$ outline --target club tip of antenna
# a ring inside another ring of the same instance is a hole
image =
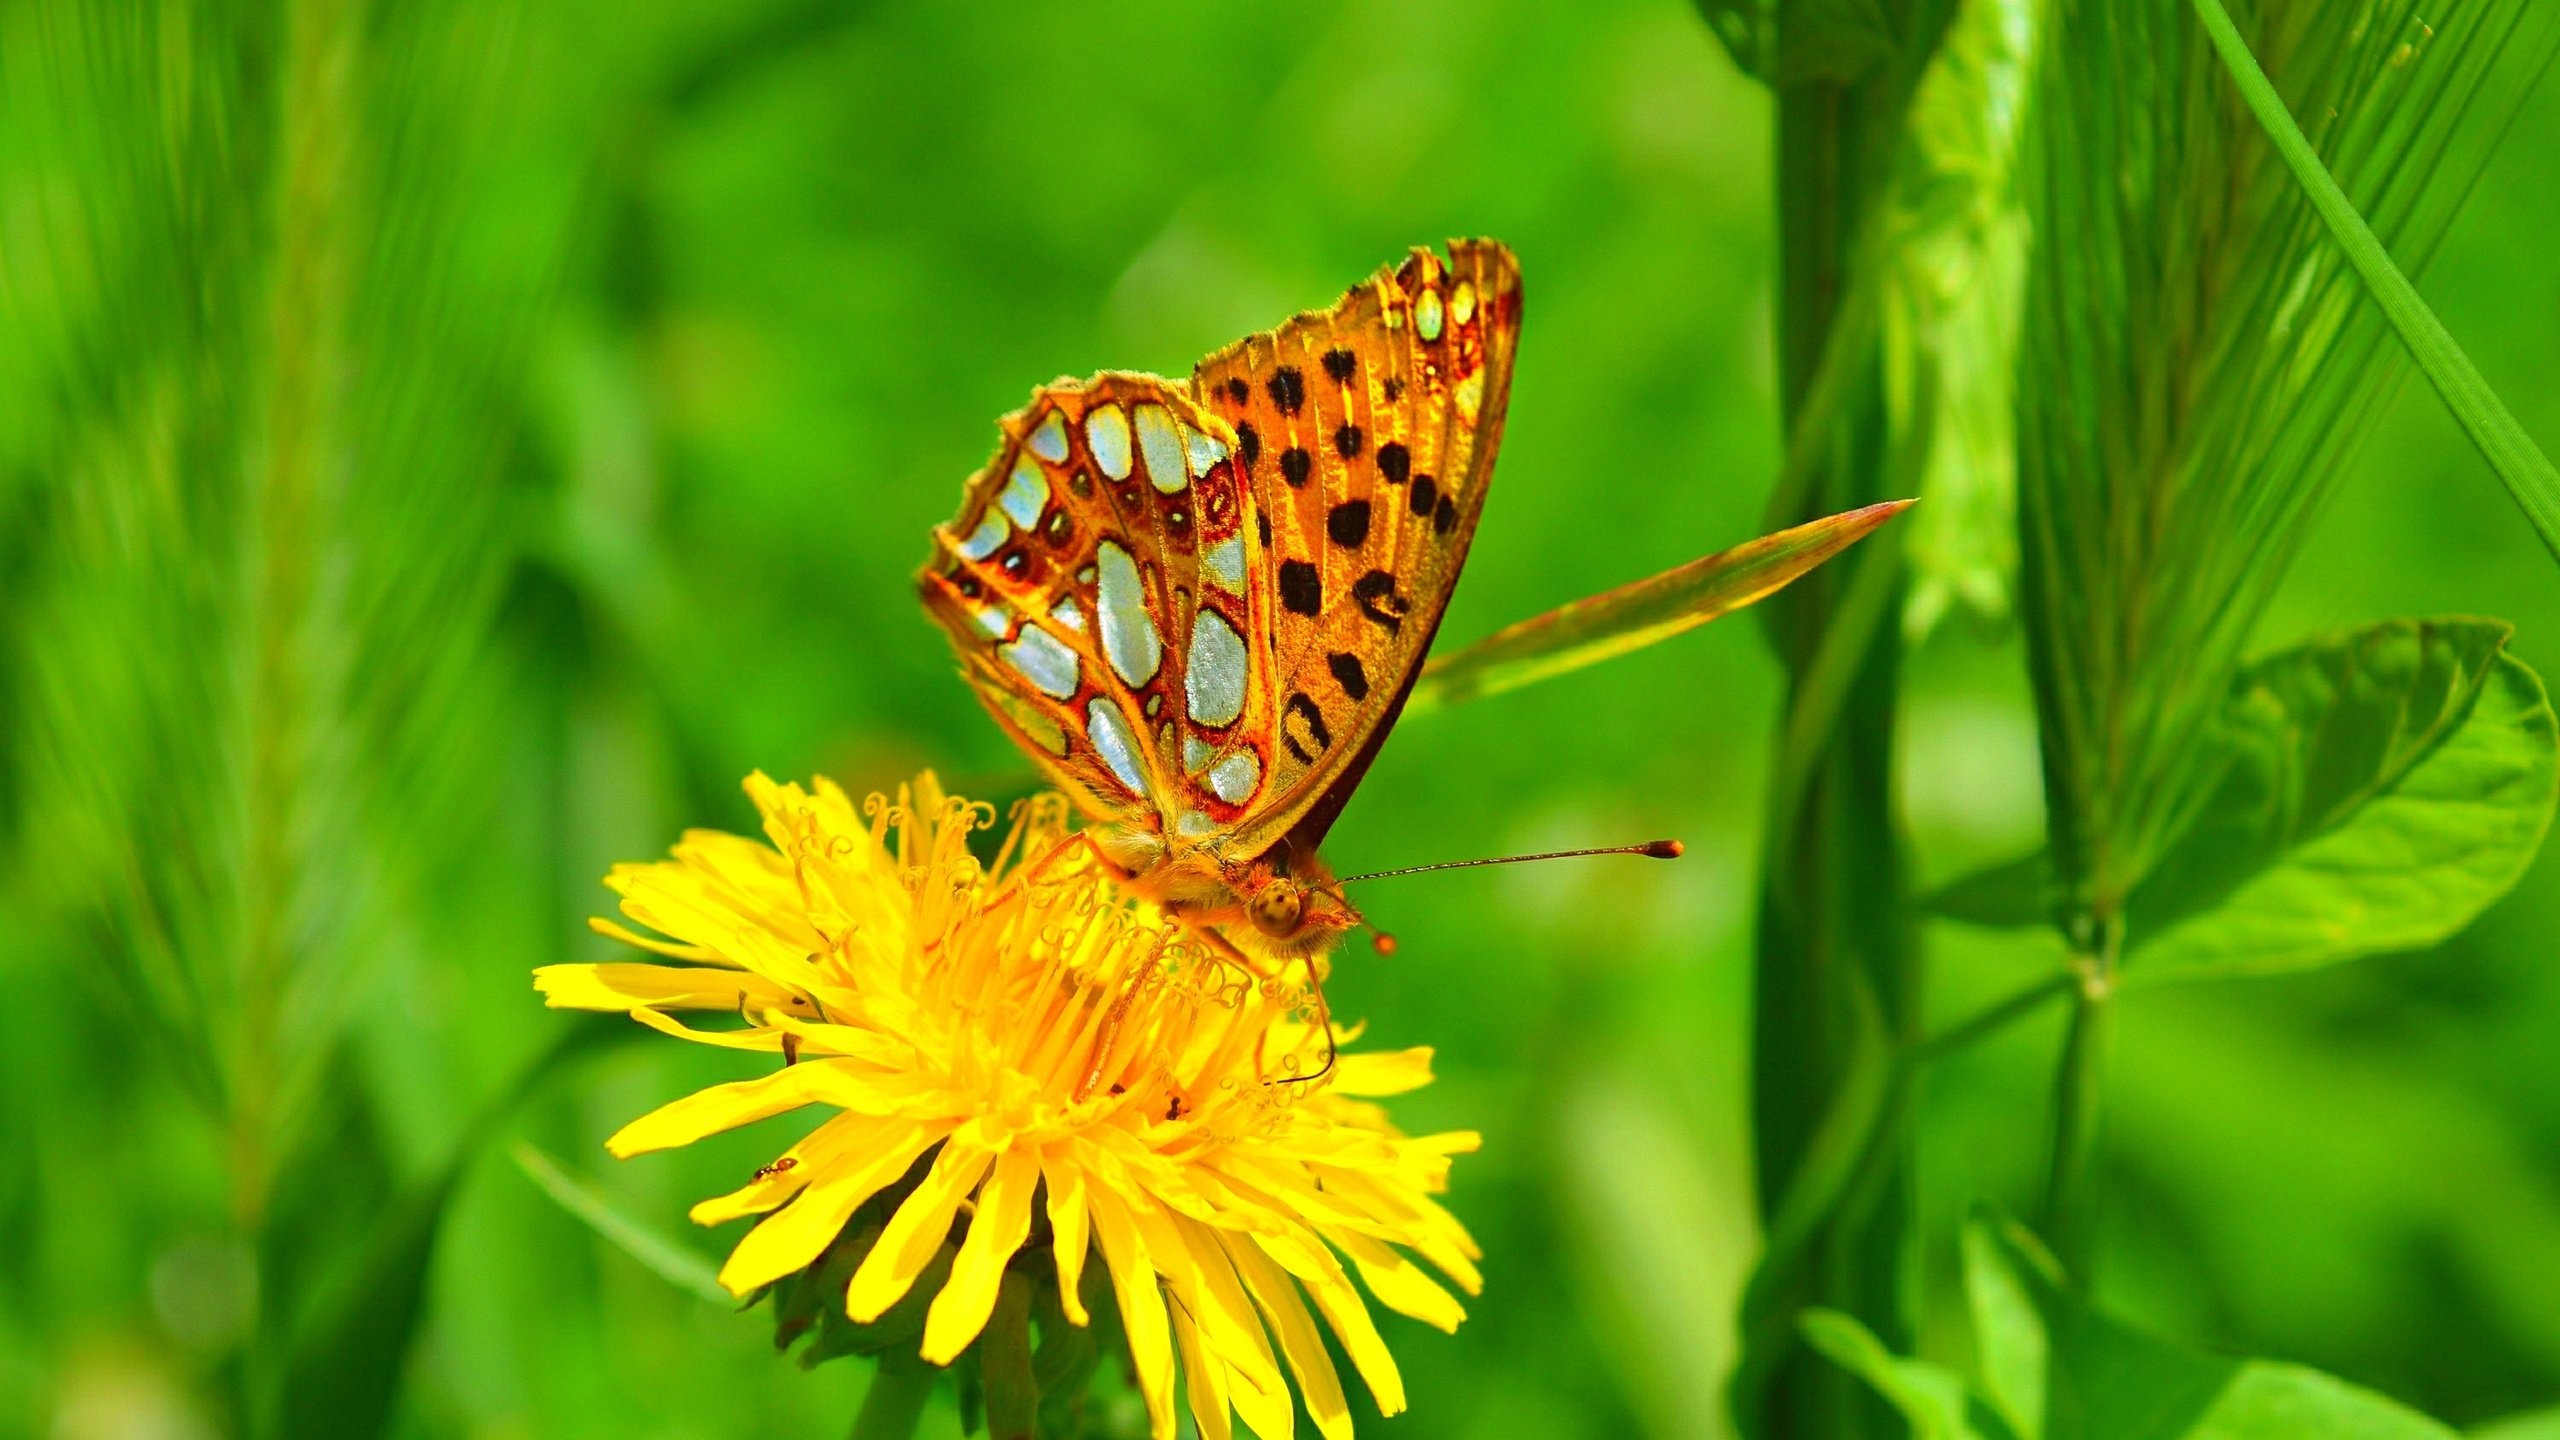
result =
[[[1373,931],[1371,943],[1374,951],[1381,956],[1392,956],[1398,951],[1398,942],[1394,934],[1381,930]]]
[[[1685,845],[1677,839],[1664,839],[1649,842],[1642,846],[1640,853],[1648,858],[1667,859],[1680,858],[1685,852]]]

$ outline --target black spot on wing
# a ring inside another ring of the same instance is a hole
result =
[[[1257,460],[1261,449],[1261,440],[1257,429],[1249,423],[1239,423],[1236,427],[1239,454],[1245,470],[1249,473]]]
[[[1352,591],[1354,601],[1365,616],[1391,633],[1400,632],[1402,620],[1411,608],[1411,600],[1397,590],[1393,576],[1384,570],[1372,569],[1355,581]]]
[[[1283,415],[1296,415],[1305,403],[1305,386],[1302,372],[1295,367],[1283,367],[1276,372],[1267,383],[1267,388],[1274,404]]]
[[[1361,453],[1364,443],[1364,435],[1359,426],[1346,423],[1336,430],[1333,442],[1339,456],[1346,460],[1354,459]]]
[[[1337,652],[1327,655],[1328,667],[1347,697],[1355,703],[1366,700],[1370,689],[1364,668],[1358,656],[1348,653]]]
[[[1411,458],[1409,450],[1400,442],[1390,441],[1378,447],[1376,455],[1377,467],[1389,484],[1404,485],[1410,474]]]
[[[1457,521],[1457,510],[1451,498],[1443,494],[1436,507],[1433,516],[1433,526],[1436,533],[1444,537],[1452,531]]]
[[[1431,476],[1423,475],[1414,478],[1408,494],[1408,502],[1411,513],[1418,517],[1429,516],[1438,497],[1437,484]]]
[[[1322,607],[1322,586],[1319,572],[1313,564],[1300,560],[1286,560],[1281,563],[1278,574],[1280,596],[1284,607],[1291,612],[1311,618],[1320,615]]]
[[[1350,350],[1337,348],[1326,353],[1323,358],[1323,367],[1328,375],[1338,383],[1348,384],[1356,372],[1357,358]]]
[[[1330,747],[1332,737],[1317,704],[1303,692],[1294,692],[1285,705],[1281,728],[1283,744],[1301,764],[1312,765],[1318,756]]]
[[[1371,506],[1365,498],[1340,502],[1328,512],[1327,521],[1328,536],[1337,547],[1352,548],[1364,544],[1370,528]]]
[[[1312,459],[1308,452],[1300,447],[1292,446],[1285,450],[1280,457],[1280,466],[1283,478],[1293,488],[1303,487],[1311,473]]]

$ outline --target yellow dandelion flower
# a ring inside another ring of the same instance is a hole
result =
[[[1174,1436],[1177,1370],[1203,1437],[1229,1436],[1231,1412],[1265,1440],[1291,1433],[1289,1374],[1323,1435],[1349,1436],[1350,1410],[1315,1317],[1334,1332],[1384,1414],[1404,1408],[1400,1374],[1343,1262],[1385,1306],[1449,1330],[1463,1308],[1410,1254],[1474,1295],[1480,1251],[1440,1203],[1452,1156],[1476,1148],[1472,1131],[1408,1137],[1370,1102],[1429,1082],[1429,1050],[1345,1054],[1318,1080],[1327,1042],[1293,986],[1238,974],[1155,906],[1125,895],[1068,830],[1063,800],[1046,794],[1024,806],[991,867],[972,857],[967,841],[994,813],[944,794],[931,775],[858,807],[823,778],[810,789],[748,779],[769,841],[690,831],[668,861],[618,866],[608,879],[626,916],[664,939],[598,919],[595,929],[679,963],[562,964],[536,972],[550,1006],[619,1011],[673,1036],[784,1057],[770,1074],[701,1091],[631,1122],[607,1142],[618,1157],[666,1148],[809,1105],[836,1112],[741,1187],[690,1212],[702,1225],[761,1215],[722,1268],[721,1282],[743,1296],[812,1265],[865,1203],[922,1170],[850,1277],[843,1304],[854,1323],[872,1322],[903,1299],[967,1220],[924,1321],[921,1357],[947,1366],[981,1335],[1040,1207],[1066,1319],[1088,1324],[1079,1284],[1091,1244],[1099,1242],[1155,1436]],[[694,1028],[671,1012],[731,1012],[744,1028]]]

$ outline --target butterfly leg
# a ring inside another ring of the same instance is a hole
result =
[[[1326,1077],[1337,1064],[1338,1049],[1330,1016],[1330,1009],[1316,965],[1316,955],[1312,951],[1304,957],[1310,996],[1314,1005],[1315,1019],[1326,1039],[1327,1055],[1324,1064],[1316,1071],[1308,1075],[1283,1077],[1276,1083],[1287,1084],[1313,1083]]]

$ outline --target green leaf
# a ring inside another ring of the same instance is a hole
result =
[[[1774,30],[1777,37],[1774,83],[1784,88],[1812,84],[1855,85],[1895,59],[1904,46],[1896,33],[1895,19],[1878,0],[1788,0]]]
[[[1864,1381],[1901,1414],[1917,1440],[2016,1440],[2016,1432],[1967,1387],[1962,1376],[1939,1365],[1892,1356],[1867,1328],[1852,1317],[1836,1311],[1817,1309],[1804,1313],[1799,1325],[1808,1345]]]
[[[2003,1263],[1992,1221],[1978,1216],[1963,1232],[1964,1278],[1985,1390],[2015,1431],[2026,1438],[2043,1435],[2050,1344],[2033,1295],[2020,1277]]]
[[[519,1139],[511,1149],[518,1167],[557,1203],[653,1273],[682,1290],[716,1305],[734,1306],[734,1299],[718,1280],[716,1268],[698,1252],[623,1211],[615,1201],[596,1186],[567,1172],[557,1161],[529,1143]]]
[[[1406,703],[1408,714],[1508,691],[1652,645],[1761,600],[1830,559],[1909,506],[1910,501],[1892,501],[1834,515],[1766,536],[1520,622],[1429,664]]]
[[[384,1433],[400,1388],[400,1375],[423,1310],[427,1280],[446,1207],[461,1170],[455,1167],[376,1218],[370,1245],[317,1289],[285,1357],[263,1433],[285,1440],[366,1440]]]
[[[2329,964],[2362,955],[2425,948],[2453,935],[2516,883],[2541,843],[2560,793],[2553,710],[2536,675],[2505,651],[2509,628],[2497,621],[2396,621],[2308,643],[2255,663],[2238,676],[2217,735],[2226,769],[2201,813],[2128,903],[2128,967],[2152,976],[2275,972]]]
[[[2318,215],[2431,383],[2503,482],[2555,559],[2560,559],[2560,473],[2534,443],[2400,270],[2303,134],[2219,0],[2193,0],[2196,12],[2250,109],[2266,131]]]
[[[2470,1440],[2560,1440],[2560,1409],[2548,1409],[2507,1417],[2472,1429],[2466,1433]]]
[[[423,1312],[435,1251],[451,1197],[493,1131],[527,1098],[570,1063],[640,1031],[610,1016],[589,1016],[562,1028],[553,1042],[526,1064],[514,1082],[475,1113],[436,1172],[392,1201],[357,1233],[359,1242],[299,1263],[314,1275],[294,1297],[281,1345],[261,1347],[254,1433],[284,1440],[374,1440],[388,1429],[409,1351]]]
[[[2015,1224],[1977,1220],[1967,1245],[1968,1286],[2025,1298],[2051,1343],[2041,1404],[2044,1428],[2028,1440],[2450,1440],[2453,1432],[2431,1419],[2344,1381],[2290,1363],[2213,1357],[2132,1327],[2092,1308],[2070,1290],[2035,1240]],[[2003,1321],[2002,1330],[2015,1337],[2015,1321]]]
[[[2243,1365],[2200,1423],[2185,1434],[2195,1440],[2396,1440],[2453,1440],[2454,1430],[2384,1397],[2305,1367],[2259,1360]]]
[[[1699,0],[1698,8],[1713,34],[1723,45],[1736,67],[1747,75],[1766,82],[1773,21],[1771,0]]]
[[[1929,893],[1918,902],[1925,914],[1992,928],[2024,928],[2052,923],[2055,913],[2050,861],[2042,850],[2029,855],[1992,865],[1958,878]]]

